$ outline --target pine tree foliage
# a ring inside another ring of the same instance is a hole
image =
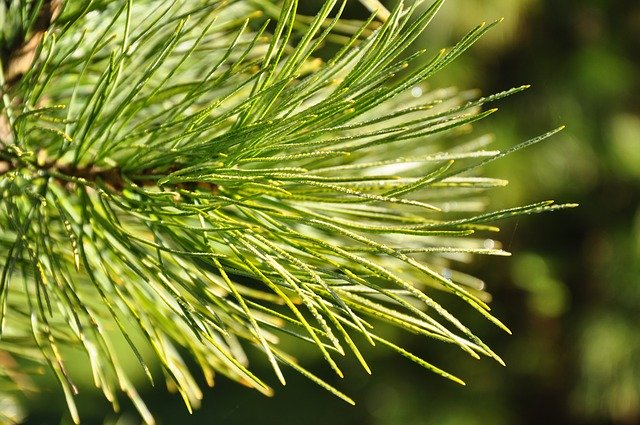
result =
[[[314,18],[297,15],[297,1],[223,0],[38,1],[0,1],[2,110],[0,116],[0,354],[2,387],[10,392],[28,382],[20,369],[5,366],[27,360],[47,365],[59,381],[75,422],[79,420],[74,400],[77,390],[64,362],[69,348],[85,351],[96,384],[116,408],[120,391],[131,398],[146,422],[154,421],[120,363],[113,339],[121,335],[153,383],[163,379],[178,390],[190,410],[203,396],[184,358],[189,356],[211,386],[217,373],[271,395],[270,377],[257,376],[249,367],[247,353],[267,361],[281,384],[295,370],[348,402],[352,399],[307,371],[280,343],[291,340],[314,346],[338,376],[343,376],[339,358],[352,355],[370,372],[361,350],[364,345],[386,346],[432,371],[462,384],[461,380],[407,351],[375,330],[384,323],[457,347],[473,357],[501,358],[439,302],[452,295],[504,330],[505,326],[491,315],[481,281],[451,268],[472,255],[508,255],[490,236],[499,218],[566,207],[546,202],[486,214],[486,191],[507,182],[477,175],[481,166],[553,134],[557,129],[505,152],[486,149],[490,138],[469,135],[470,124],[496,111],[485,107],[525,86],[486,97],[453,89],[428,89],[427,81],[481,37],[494,24],[478,26],[449,50],[411,50],[412,43],[424,30],[442,3],[400,5],[388,12],[375,1],[362,1],[375,12],[365,23],[340,19],[346,1],[327,0]],[[152,348],[164,376],[154,376],[139,348],[142,340]],[[323,61],[321,49],[335,52]]]

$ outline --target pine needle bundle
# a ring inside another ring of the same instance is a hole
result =
[[[363,1],[373,12],[367,21],[357,22],[340,18],[347,1],[327,0],[313,18],[297,14],[297,1],[225,0],[36,1],[0,2],[3,26],[0,38],[2,102],[0,120],[0,363],[31,361],[47,365],[59,381],[74,421],[80,422],[74,400],[77,390],[64,359],[69,349],[84,351],[96,384],[117,409],[119,392],[127,394],[148,424],[154,421],[120,363],[120,356],[133,354],[152,382],[163,379],[180,393],[188,408],[197,407],[203,395],[187,363],[193,363],[211,386],[218,374],[270,395],[269,377],[256,376],[248,362],[248,354],[270,364],[276,379],[285,385],[287,373],[298,372],[351,404],[353,400],[304,368],[280,343],[285,340],[314,346],[339,377],[341,356],[354,356],[369,373],[362,346],[385,346],[447,379],[463,381],[385,338],[376,329],[384,323],[425,337],[425,343],[448,343],[475,357],[501,358],[438,300],[456,296],[498,327],[508,329],[490,313],[482,281],[455,270],[455,264],[474,255],[508,255],[491,236],[496,219],[566,207],[549,202],[486,213],[486,191],[507,181],[479,176],[481,166],[553,135],[557,129],[504,152],[488,149],[489,137],[472,135],[469,125],[494,113],[492,104],[526,86],[481,98],[476,92],[429,88],[428,80],[468,48],[495,24],[479,25],[449,50],[432,51],[411,48],[443,2],[401,4],[388,11],[375,1]],[[0,375],[9,391],[21,386],[20,369],[4,368]],[[164,375],[154,377],[139,345],[151,347]],[[114,338],[125,338],[129,354],[114,349]]]

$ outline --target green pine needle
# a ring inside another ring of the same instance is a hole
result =
[[[80,420],[74,401],[78,390],[65,363],[69,346],[86,352],[95,383],[117,409],[118,391],[129,396],[147,424],[154,421],[118,359],[127,355],[114,348],[113,334],[120,333],[151,383],[159,379],[145,352],[153,351],[169,387],[177,389],[189,409],[198,406],[203,395],[182,356],[192,356],[211,386],[216,372],[270,396],[272,377],[255,376],[244,350],[260,353],[282,385],[291,371],[300,373],[351,404],[353,400],[310,372],[283,347],[282,340],[313,345],[339,377],[341,356],[354,355],[369,374],[364,345],[384,345],[431,371],[464,385],[459,379],[377,334],[383,323],[453,345],[473,356],[503,360],[436,299],[440,291],[458,297],[505,331],[509,329],[490,313],[482,281],[451,269],[471,255],[510,255],[483,233],[498,230],[491,223],[512,216],[572,207],[549,202],[485,213],[485,192],[508,182],[476,175],[481,166],[553,135],[558,129],[503,152],[485,149],[486,139],[470,139],[468,126],[496,111],[486,105],[523,90],[525,86],[482,98],[471,92],[431,89],[426,81],[465,51],[496,23],[477,27],[450,49],[434,52],[410,49],[443,3],[438,0],[422,12],[416,3],[387,10],[377,1],[361,1],[374,13],[361,24],[339,18],[346,1],[326,1],[314,18],[297,15],[297,0],[177,1],[125,0],[106,2],[19,1],[0,5],[6,24],[0,32],[2,101],[0,117],[0,356],[15,356],[47,364],[59,381],[75,423]],[[17,72],[14,51],[37,37],[33,60]],[[0,372],[0,379],[18,382],[10,373]],[[318,59],[333,49],[338,52],[327,60]]]

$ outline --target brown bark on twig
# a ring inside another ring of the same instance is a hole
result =
[[[51,178],[64,186],[70,185],[69,181],[56,176],[55,174],[83,180],[90,183],[95,183],[99,182],[103,184],[108,188],[116,192],[121,192],[127,186],[127,182],[130,182],[137,186],[144,187],[149,187],[158,186],[158,182],[159,178],[138,178],[126,176],[119,167],[102,168],[92,164],[83,166],[76,166],[69,164],[62,164],[55,161],[47,161],[42,159],[34,163],[29,163],[32,169],[47,171],[55,171]],[[202,190],[211,193],[216,193],[218,189],[217,185],[213,183],[203,182],[186,182],[173,185],[175,189],[184,189],[189,191]],[[25,166],[26,164],[20,165],[17,160],[5,159],[0,159],[0,177],[4,174]],[[167,175],[180,169],[174,166],[164,170],[150,169],[145,169],[135,174],[138,176],[162,176]]]
[[[45,0],[42,5],[39,11],[38,16],[29,34],[24,34],[22,40],[18,40],[15,46],[9,46],[9,51],[4,51],[1,58],[4,78],[4,87],[0,87],[2,92],[19,82],[23,75],[27,73],[33,64],[37,50],[43,38],[45,33],[61,12],[62,6],[62,0]],[[11,128],[6,116],[4,114],[0,116],[0,145],[11,138]]]
[[[9,53],[7,63],[3,64],[5,83],[8,86],[15,85],[31,67],[34,60],[37,49],[45,33],[61,12],[62,0],[45,0],[40,10],[38,17],[29,35],[25,35],[25,39],[14,49]]]

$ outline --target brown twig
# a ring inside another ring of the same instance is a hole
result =
[[[9,46],[7,51],[3,51],[0,57],[4,80],[4,86],[0,88],[2,92],[19,82],[23,75],[27,73],[32,66],[38,48],[43,38],[45,33],[60,14],[62,7],[62,0],[45,0],[38,11],[38,15],[30,32],[22,35],[22,39],[15,41],[13,46]],[[0,143],[11,139],[11,128],[8,119],[3,113],[0,117]]]
[[[61,12],[62,0],[45,0],[40,8],[39,13],[30,34],[25,34],[24,39],[8,55],[7,63],[3,65],[5,84],[11,86],[18,82],[22,77],[31,67],[33,63],[37,49],[45,33]]]
[[[26,162],[13,158],[0,158],[0,177],[8,172],[16,170],[21,167],[30,166],[31,169],[53,172],[51,177],[63,186],[68,185],[70,179],[81,179],[87,182],[94,183],[100,182],[113,191],[120,192],[127,186],[127,181],[142,187],[149,187],[158,186],[158,180],[166,175],[179,170],[176,166],[164,170],[152,169],[145,169],[135,173],[136,176],[158,176],[154,178],[131,178],[123,173],[119,167],[102,168],[93,164],[82,166],[77,166],[70,164],[62,164],[55,161],[46,160],[41,154],[39,160]],[[199,189],[212,193],[216,193],[218,188],[216,184],[205,182],[186,182],[173,185],[174,188],[192,191]]]

